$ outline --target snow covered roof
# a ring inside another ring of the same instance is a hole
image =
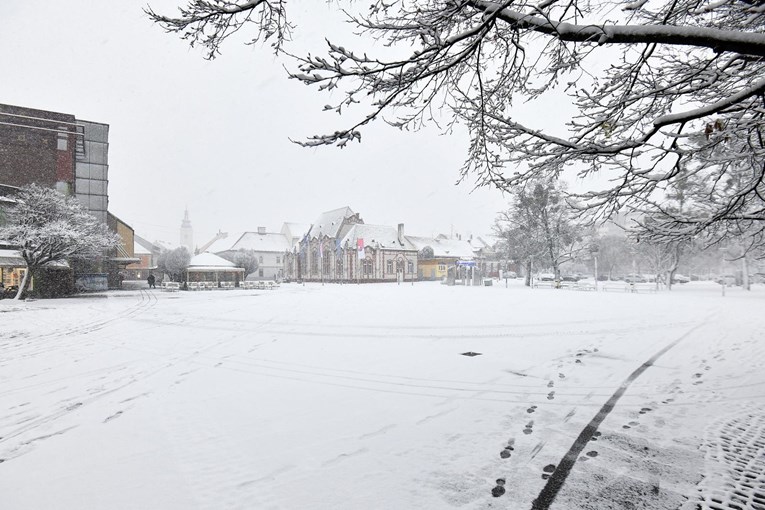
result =
[[[430,247],[433,251],[435,258],[449,258],[474,259],[474,250],[468,241],[453,239],[436,238],[413,236],[405,236],[415,247],[419,251],[426,247]]]
[[[340,230],[345,219],[356,214],[347,206],[345,207],[322,213],[313,224],[309,232],[309,237],[314,238],[321,236],[319,235],[335,238],[339,237]]]
[[[252,250],[258,252],[284,252],[292,249],[292,243],[285,235],[278,233],[241,232],[228,235],[224,238],[217,240],[208,247],[206,251],[210,253],[220,253],[242,249],[247,250]]]
[[[292,247],[291,240],[288,240],[286,236],[280,233],[271,233],[245,232],[233,246],[234,250],[244,249],[249,250],[253,250],[259,252],[282,252],[289,251]]]
[[[473,247],[476,252],[481,251],[484,253],[489,253],[494,251],[494,247],[498,241],[497,237],[491,236],[477,236],[468,240],[469,244]]]
[[[151,254],[151,251],[147,249],[141,244],[138,241],[134,241],[134,253],[136,256],[143,255]]]
[[[189,264],[189,269],[208,268],[218,268],[235,267],[235,264],[212,253],[206,252],[195,256],[191,260]]]
[[[8,249],[0,249],[0,267],[26,267],[26,263],[21,255],[20,250]],[[51,269],[69,269],[70,267],[69,263],[65,260],[48,261],[42,266]]]
[[[26,265],[18,250],[8,249],[0,249],[0,267],[25,267]]]
[[[234,246],[245,232],[235,232],[230,234],[221,232],[217,234],[218,238],[206,247],[205,252],[214,253],[219,253],[234,250]]]
[[[311,224],[290,222],[285,222],[282,227],[281,232],[282,234],[291,236],[292,240],[296,240],[302,239],[303,236],[311,230]]]
[[[347,242],[348,246],[355,247],[358,239],[363,239],[365,246],[378,246],[383,249],[416,251],[417,249],[404,236],[403,243],[399,241],[397,228],[389,226],[362,224],[354,224],[341,241],[342,246]]]

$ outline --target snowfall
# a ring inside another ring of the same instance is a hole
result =
[[[447,286],[436,283],[358,285],[284,284],[279,289],[176,292],[139,288],[65,299],[28,301],[0,300],[0,509],[36,509],[486,509],[765,509],[765,287],[723,289],[714,283],[692,282],[663,292],[583,291],[526,288],[519,280],[478,287]]]

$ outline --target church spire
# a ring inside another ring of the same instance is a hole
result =
[[[190,254],[194,255],[193,235],[193,231],[191,223],[189,217],[188,207],[186,207],[180,230],[180,245],[185,246],[188,250]]]

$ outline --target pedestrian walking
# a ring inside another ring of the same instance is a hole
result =
[[[147,281],[150,289],[151,288],[156,288],[155,283],[155,278],[153,274],[150,274],[147,279]]]

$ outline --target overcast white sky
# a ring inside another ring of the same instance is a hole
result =
[[[417,133],[401,132],[380,124],[364,131],[363,142],[342,150],[334,148],[305,149],[288,140],[350,126],[350,119],[320,110],[329,97],[286,77],[284,61],[275,59],[267,48],[244,46],[232,40],[218,59],[208,63],[201,52],[151,23],[141,10],[145,2],[89,0],[38,3],[21,0],[4,0],[0,23],[1,71],[0,102],[73,114],[78,118],[110,124],[110,210],[133,227],[138,235],[177,243],[184,209],[188,204],[197,246],[219,231],[255,230],[260,225],[277,232],[284,221],[311,223],[321,212],[348,205],[368,223],[394,225],[403,221],[407,233],[421,235],[454,232],[488,234],[497,212],[507,205],[501,192],[484,188],[474,191],[471,182],[455,186],[468,144],[464,133],[442,136],[434,129]],[[320,1],[289,5],[299,26],[294,48],[321,46],[322,36],[339,32],[331,26],[340,15]],[[172,13],[181,0],[155,0],[150,3],[159,12]],[[306,4],[318,23],[306,24]]]

